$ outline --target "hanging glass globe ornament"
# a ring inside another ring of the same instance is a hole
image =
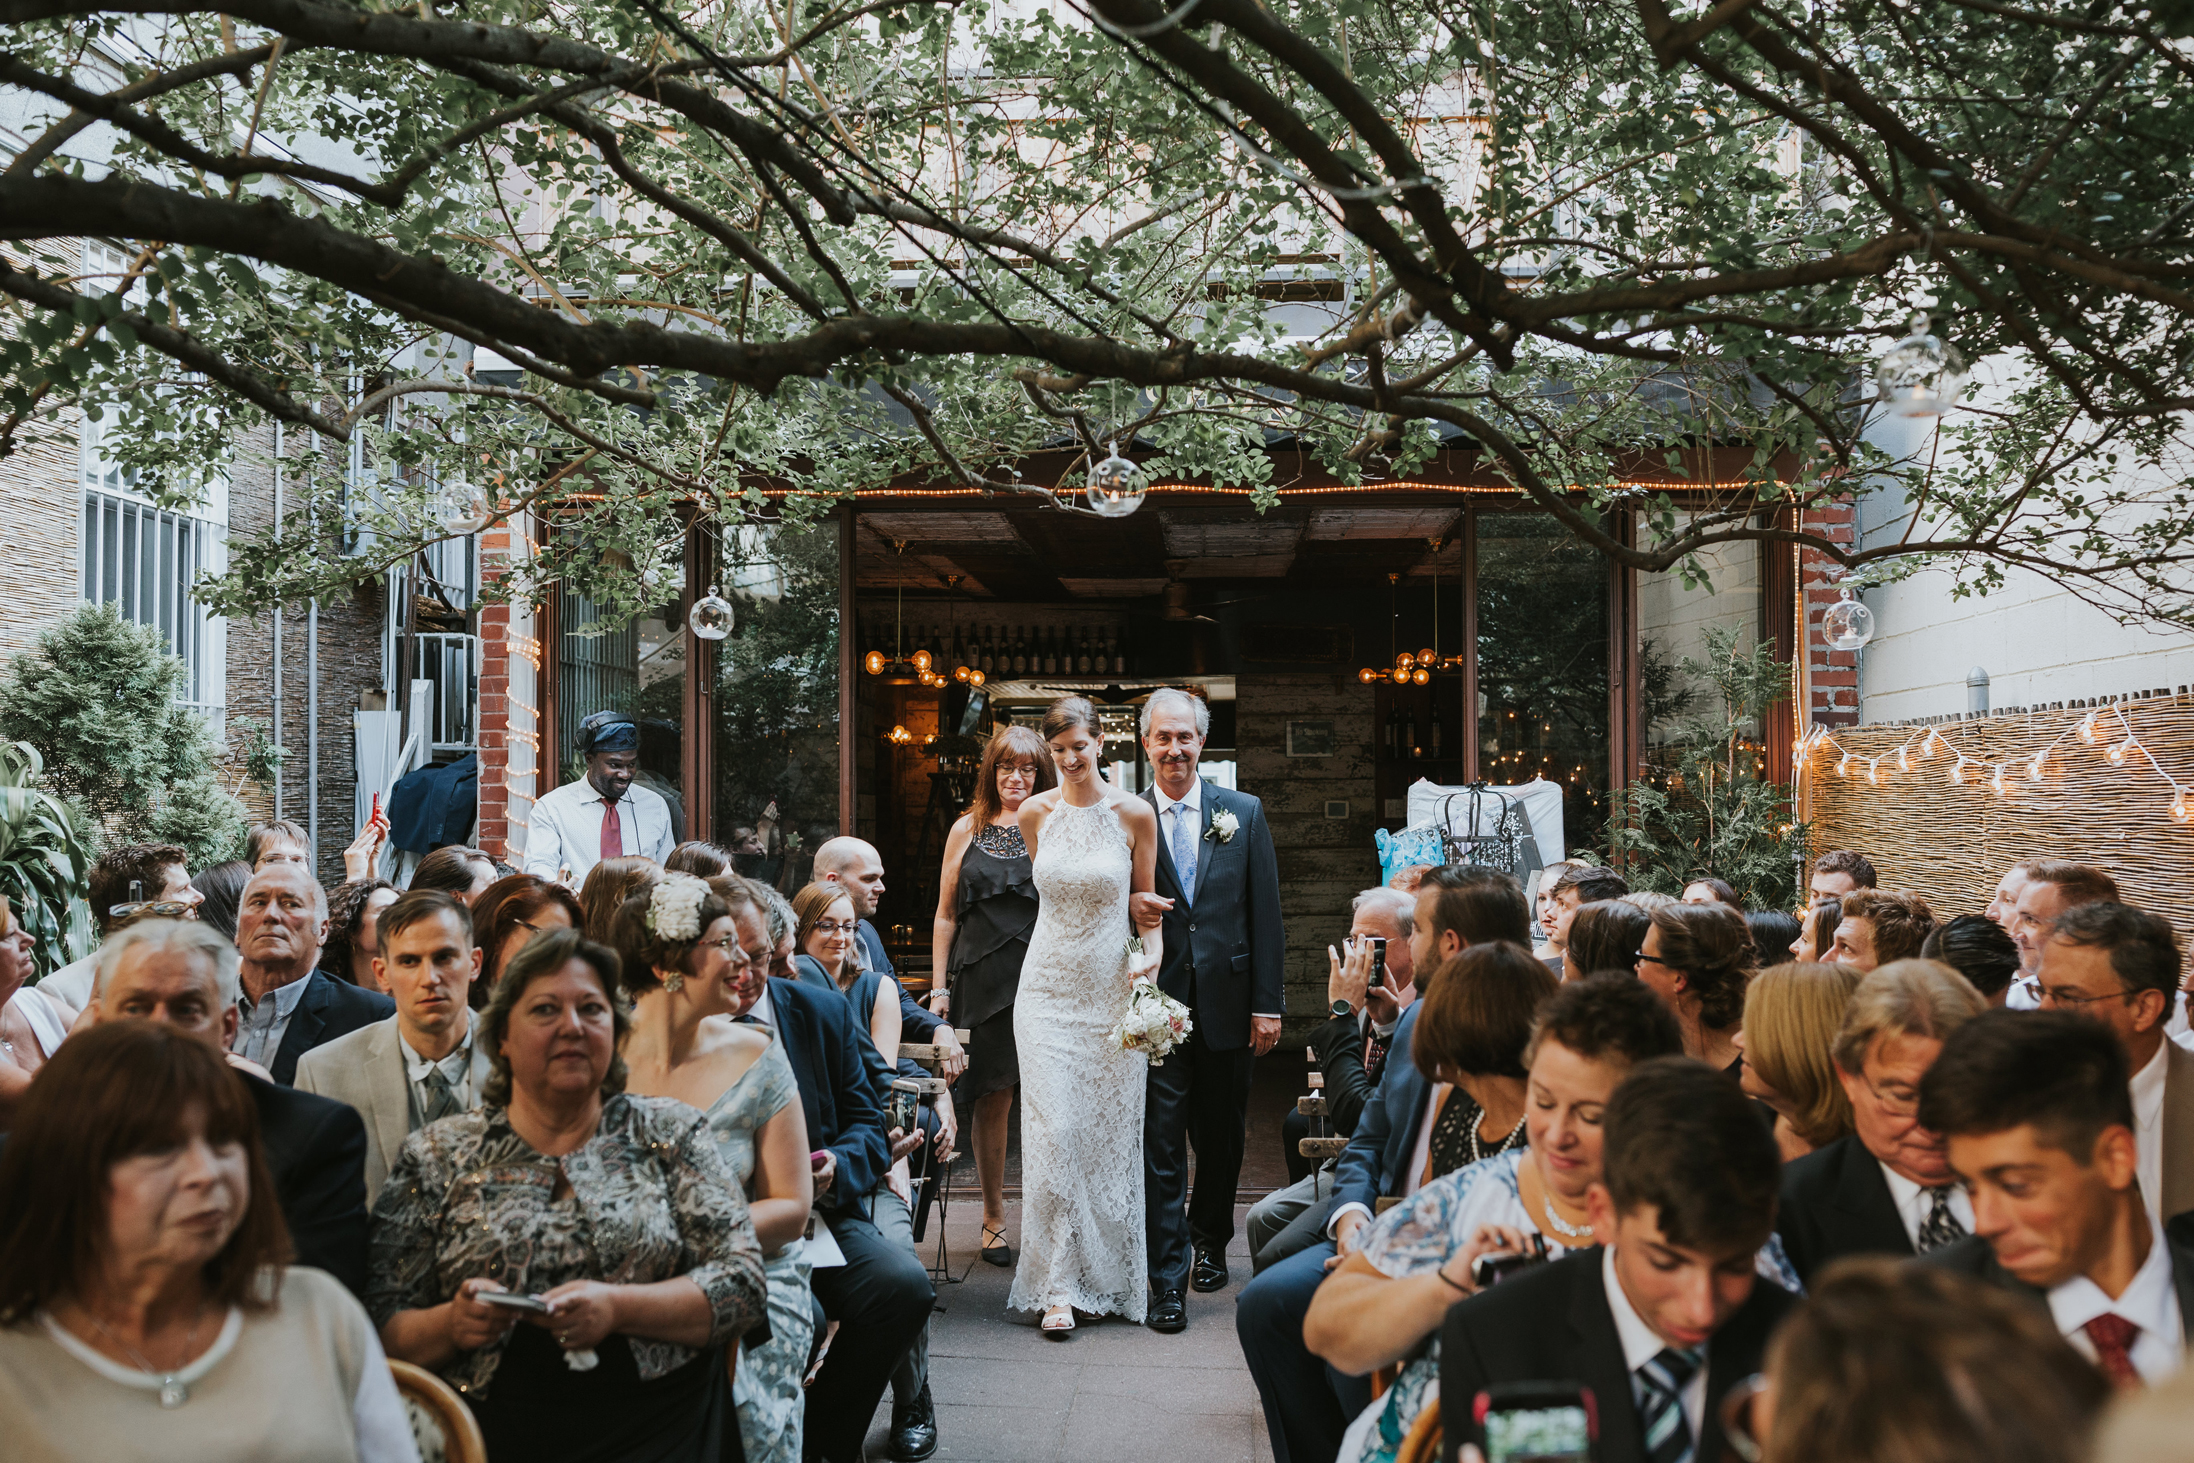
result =
[[[1927,314],[1917,311],[1910,320],[1911,333],[1891,347],[1878,361],[1876,372],[1880,400],[1893,415],[1918,418],[1942,416],[1952,409],[1959,394],[1965,362],[1959,352],[1932,332]]]
[[[689,628],[698,639],[720,642],[730,634],[734,624],[734,607],[719,596],[717,586],[712,585],[707,594],[693,605],[687,617]]]
[[[1091,468],[1087,484],[1087,499],[1090,509],[1102,516],[1117,518],[1133,514],[1144,501],[1148,488],[1148,477],[1137,464],[1119,455],[1116,442],[1110,446],[1110,454]]]
[[[483,487],[459,479],[440,482],[429,492],[428,507],[431,514],[445,529],[454,534],[472,534],[484,528],[493,516],[494,510],[489,495]]]
[[[1841,587],[1841,598],[1824,613],[1822,621],[1822,636],[1829,647],[1838,650],[1856,651],[1868,644],[1875,635],[1874,615],[1870,609],[1856,599],[1853,586],[1846,584]]]

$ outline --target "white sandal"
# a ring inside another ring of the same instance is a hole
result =
[[[1050,1340],[1064,1340],[1077,1327],[1073,1307],[1068,1304],[1060,1304],[1045,1309],[1040,1325],[1040,1331]]]

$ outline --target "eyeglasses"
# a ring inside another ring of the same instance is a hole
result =
[[[1862,1072],[1860,1076],[1862,1082],[1886,1115],[1901,1118],[1909,1118],[1918,1116],[1918,1094],[1901,1095],[1885,1092]]]
[[[1661,957],[1649,953],[1641,948],[1630,953],[1633,962],[1643,962],[1648,961],[1668,969],[1688,973],[1688,968],[1670,962]]]
[[[812,932],[828,936],[842,934],[851,935],[858,929],[858,921],[826,921],[818,921],[812,928]]]
[[[2037,1003],[2060,1008],[2075,1008],[2102,1002],[2135,998],[2140,992],[2128,990],[2101,995],[2066,994],[2065,988],[2044,987],[2037,979],[2020,982]]]
[[[754,958],[739,945],[736,935],[727,935],[716,939],[699,941],[696,948],[709,948],[717,950],[728,958],[738,962],[746,962]]]

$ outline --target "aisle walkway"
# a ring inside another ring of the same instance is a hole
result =
[[[1222,1293],[1188,1296],[1190,1328],[1170,1337],[1118,1321],[1080,1328],[1064,1343],[1044,1339],[1032,1318],[1010,1317],[1004,1309],[1013,1271],[977,1260],[980,1197],[961,1189],[945,1227],[952,1274],[965,1282],[939,1286],[940,1312],[932,1316],[932,1389],[938,1405],[941,1440],[937,1460],[980,1460],[985,1463],[1272,1463],[1264,1421],[1234,1333],[1234,1298],[1250,1275],[1246,1245],[1238,1234],[1228,1261],[1234,1282]],[[869,1439],[867,1458],[886,1460],[891,1403],[888,1392]],[[937,1233],[933,1220],[923,1257],[934,1265]],[[1018,1203],[1009,1193],[1009,1232],[1018,1232]]]

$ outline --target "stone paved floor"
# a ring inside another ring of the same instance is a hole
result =
[[[1039,1335],[1033,1318],[1010,1317],[1005,1308],[1013,1271],[977,1260],[980,1197],[958,1189],[945,1228],[952,1274],[964,1282],[939,1286],[941,1310],[931,1318],[931,1373],[940,1426],[939,1460],[979,1460],[983,1463],[1174,1463],[1272,1463],[1262,1412],[1234,1333],[1234,1298],[1250,1274],[1246,1245],[1239,1232],[1228,1259],[1232,1282],[1225,1292],[1188,1296],[1189,1328],[1171,1337],[1117,1320],[1080,1328],[1064,1343]],[[869,1438],[867,1458],[886,1460],[891,1399],[887,1393]],[[1008,1193],[1008,1232],[1018,1238],[1018,1201]],[[937,1232],[934,1217],[923,1257],[935,1265]]]

